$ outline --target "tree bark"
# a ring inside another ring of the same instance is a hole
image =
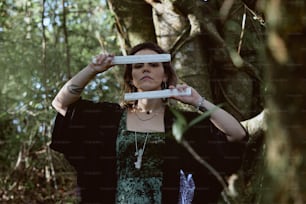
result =
[[[293,1],[288,1],[268,0],[264,6],[268,25],[267,40],[267,50],[266,50],[269,66],[266,71],[268,92],[266,99],[268,108],[270,113],[268,121],[268,129],[266,141],[267,145],[266,165],[265,184],[264,182],[265,190],[263,196],[263,203],[294,203],[299,204],[306,203],[306,186],[305,182],[306,178],[306,162],[305,158],[306,154],[306,144],[305,140],[306,126],[306,69],[306,52],[305,48],[306,42],[306,36],[305,21],[302,20],[306,18],[306,5],[303,0]]]
[[[147,3],[143,0],[131,0],[127,1],[117,0],[108,0],[110,7],[114,12],[116,20],[116,24],[119,35],[122,40],[122,47],[126,50],[135,45],[139,43],[145,42],[147,41],[156,42],[156,38],[152,14],[152,7]]]
[[[154,0],[145,0],[152,6],[153,10],[153,19],[155,30],[157,41],[160,46],[166,50],[170,50],[172,54],[173,52],[174,47],[178,40],[179,41],[182,37],[183,31],[187,28],[189,27],[188,20],[184,17],[176,13],[175,9],[172,4],[171,0],[158,1]]]

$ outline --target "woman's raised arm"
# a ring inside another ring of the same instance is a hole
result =
[[[113,67],[111,63],[113,59],[113,55],[105,54],[101,54],[97,56],[96,57],[95,63],[91,63],[79,72],[73,77],[68,81],[65,84],[60,90],[53,100],[52,105],[61,115],[65,116],[67,110],[70,104],[71,104],[78,100],[84,88],[90,81],[92,79],[96,76],[96,74],[106,71],[108,68]]]

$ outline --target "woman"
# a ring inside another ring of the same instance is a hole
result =
[[[112,68],[113,55],[101,54],[96,57],[95,64],[91,63],[66,83],[56,96],[52,103],[58,113],[53,131],[51,148],[64,154],[67,159],[77,171],[77,183],[80,190],[82,203],[177,203],[181,198],[179,194],[180,184],[180,172],[191,173],[195,184],[193,203],[201,203],[216,202],[218,196],[222,189],[217,180],[204,168],[183,148],[178,144],[172,136],[166,136],[170,132],[175,118],[164,99],[143,99],[121,106],[117,104],[105,102],[97,103],[80,99],[80,95],[84,87],[97,74]],[[203,121],[192,127],[184,134],[184,138],[188,141],[197,152],[221,173],[225,175],[234,171],[238,166],[242,152],[240,143],[229,143],[245,139],[246,133],[238,121],[227,112],[219,108],[211,114],[209,119]],[[162,63],[138,63],[126,66],[124,77],[126,92],[139,92],[159,90],[167,88],[176,88],[180,91],[186,89],[189,85],[176,85],[177,77],[169,62]],[[195,89],[191,88],[192,92],[190,96],[176,96],[171,98],[196,107],[202,111],[214,109],[215,105],[202,97]],[[154,43],[141,43],[130,50],[130,55],[161,54],[166,52]],[[198,116],[196,112],[181,112],[188,121]]]

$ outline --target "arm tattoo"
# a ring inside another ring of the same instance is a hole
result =
[[[72,84],[67,87],[67,88],[70,93],[76,95],[80,95],[83,90],[83,88],[77,85],[73,84]]]

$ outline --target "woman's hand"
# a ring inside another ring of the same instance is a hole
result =
[[[194,88],[190,87],[191,89],[191,95],[187,96],[176,96],[170,97],[177,100],[183,103],[195,106],[196,108],[199,104],[200,101],[201,103],[202,98],[201,96]],[[183,85],[179,85],[175,86],[171,85],[170,84],[169,89],[173,89],[175,88],[179,90],[177,91],[183,91],[189,87],[187,84],[181,84]]]
[[[108,69],[113,66],[112,62],[114,57],[114,55],[110,54],[100,54],[96,56],[95,56],[90,64],[88,65],[94,72],[99,73],[106,71]]]
[[[219,129],[223,132],[224,132],[229,142],[230,141],[238,141],[242,139],[246,136],[246,132],[239,122],[230,114],[224,110],[220,108],[216,108],[216,106],[212,103],[206,100],[204,101],[200,94],[197,91],[191,87],[191,95],[189,96],[175,96],[171,97],[182,102],[188,104],[192,105],[198,108],[198,107],[201,103],[201,106],[207,110],[211,110],[216,109],[210,115],[210,119],[213,124]],[[188,87],[188,85],[184,84],[185,85],[169,86],[170,89],[177,88],[178,90],[182,90],[182,91]]]

